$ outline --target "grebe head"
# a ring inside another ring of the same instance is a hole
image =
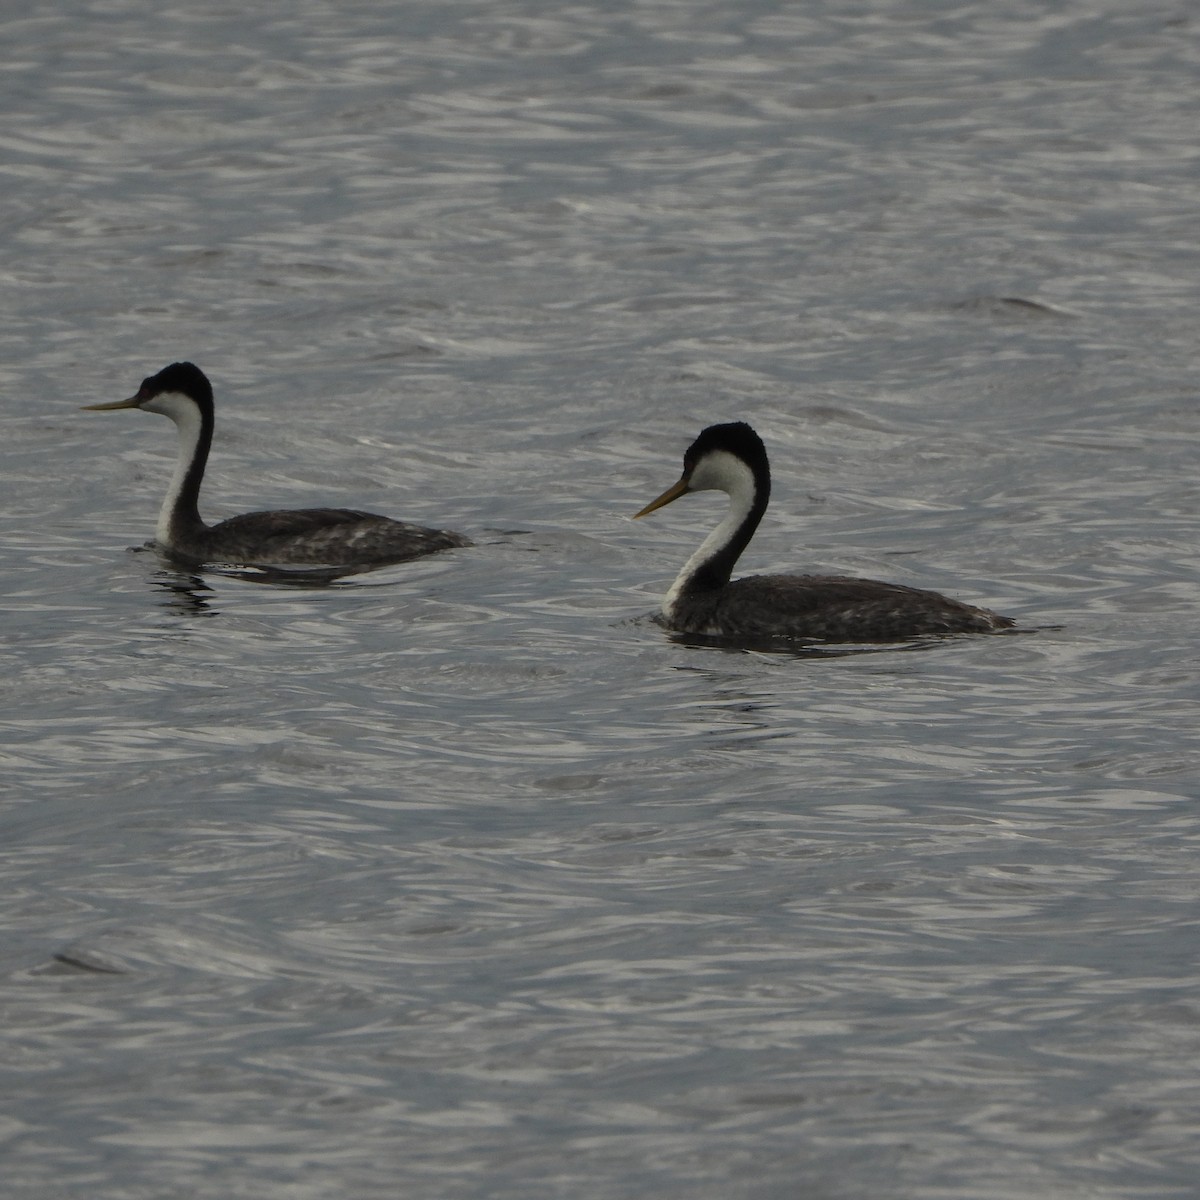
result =
[[[202,371],[190,362],[177,362],[166,367],[155,375],[146,378],[135,395],[125,400],[84,406],[86,410],[103,411],[136,408],[165,415],[178,423],[189,411],[199,410],[201,414],[211,418],[213,407],[213,395],[211,385]]]
[[[684,454],[683,472],[679,481],[636,514],[635,519],[646,515],[670,503],[686,493],[705,490],[721,490],[733,497],[751,499],[758,491],[764,500],[769,490],[769,467],[765,447],[756,432],[746,422],[732,422],[706,427]]]

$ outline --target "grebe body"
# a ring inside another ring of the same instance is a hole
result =
[[[683,473],[679,481],[635,515],[640,518],[690,492],[714,489],[726,492],[731,500],[727,515],[684,566],[664,598],[662,622],[677,632],[753,642],[777,638],[829,642],[888,642],[926,635],[991,632],[1014,626],[1011,619],[928,590],[849,576],[763,575],[731,580],[733,568],[749,543],[766,510],[770,494],[770,469],[763,442],[747,423],[735,422],[707,427],[685,452]]]
[[[138,392],[127,400],[86,406],[89,410],[102,411],[135,408],[167,416],[175,423],[179,436],[179,456],[158,517],[155,541],[171,555],[198,562],[219,562],[258,566],[303,565],[362,568],[404,561],[447,549],[472,545],[468,538],[458,533],[411,524],[360,510],[329,508],[253,512],[236,516],[211,526],[202,521],[198,506],[199,493],[212,441],[214,422],[213,392],[207,376],[190,362],[174,363],[144,380]]]

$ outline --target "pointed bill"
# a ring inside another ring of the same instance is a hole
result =
[[[690,486],[688,480],[685,476],[634,515],[634,520],[642,517],[670,503],[688,491]]]
[[[139,397],[135,396],[124,400],[90,405],[85,406],[81,406],[82,410],[89,411],[107,411],[139,407]]]

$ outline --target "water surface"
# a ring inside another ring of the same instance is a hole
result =
[[[11,20],[4,72],[0,492],[3,581],[1,1092],[6,1194],[13,1197],[580,1197],[1191,1198],[1200,1158],[1197,755],[1198,581],[1196,23],[1180,5],[648,3],[513,3],[216,7],[71,2]],[[1016,616],[1025,632],[839,655],[737,653],[676,643],[645,617],[721,508],[717,496],[693,496],[635,525],[628,517],[676,478],[683,449],[705,423],[749,419],[773,455],[776,498],[744,566],[855,573],[933,587]],[[346,504],[467,532],[477,547],[311,589],[184,571],[144,549],[175,453],[171,426],[144,413],[79,413],[180,357],[199,362],[217,386],[218,434],[203,503],[210,520],[255,507]]]

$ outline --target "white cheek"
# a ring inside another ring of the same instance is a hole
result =
[[[187,397],[179,393],[165,392],[156,396],[151,400],[141,405],[143,410],[167,416],[178,423],[185,420],[189,411],[195,411],[196,405]]]
[[[696,466],[689,480],[689,490],[695,491],[708,490],[723,490],[733,495],[753,487],[753,475],[748,466],[740,459],[723,449],[708,453]]]

